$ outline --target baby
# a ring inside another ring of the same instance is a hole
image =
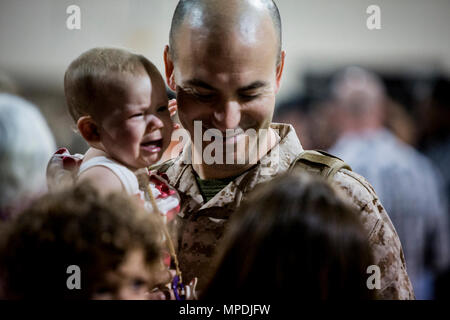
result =
[[[71,63],[65,74],[64,85],[66,100],[70,113],[77,125],[79,131],[90,147],[83,157],[77,179],[79,183],[88,180],[102,193],[108,193],[114,191],[124,191],[131,195],[136,195],[146,202],[146,206],[151,210],[157,210],[170,220],[179,211],[179,198],[175,190],[169,187],[161,177],[149,176],[150,182],[140,186],[136,174],[139,169],[146,168],[158,161],[170,143],[173,126],[168,106],[168,100],[163,79],[156,67],[144,57],[121,49],[111,48],[94,48],[84,53]],[[157,208],[152,208],[150,200],[157,204]],[[148,189],[149,184],[152,195]]]
[[[148,211],[159,213],[166,223],[172,221],[180,209],[180,199],[177,192],[162,177],[150,174],[147,168],[160,160],[164,152],[169,146],[174,125],[171,119],[171,111],[176,111],[176,104],[171,104],[173,110],[169,110],[169,104],[163,79],[156,67],[142,55],[137,55],[121,49],[109,48],[94,48],[84,53],[71,63],[65,74],[64,85],[66,100],[70,113],[77,125],[79,131],[90,147],[83,157],[77,175],[77,183],[88,181],[103,194],[120,191],[139,197]],[[177,268],[177,281],[182,277],[178,267],[174,246],[170,240],[173,236],[166,232],[165,237],[168,241],[169,249]],[[170,266],[170,258],[167,254],[165,261],[166,265]],[[74,161],[74,157],[66,157]]]

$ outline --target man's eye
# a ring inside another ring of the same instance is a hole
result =
[[[208,101],[213,99],[214,98],[214,94],[204,94],[194,93],[194,96],[198,99],[202,101]]]
[[[241,93],[240,98],[245,101],[250,101],[255,99],[259,97],[261,95],[257,94],[251,95],[242,94]]]

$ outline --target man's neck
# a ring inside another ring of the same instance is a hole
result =
[[[194,170],[201,179],[221,179],[238,176],[240,175],[252,167],[262,158],[275,146],[279,143],[279,139],[277,135],[273,129],[269,128],[268,133],[270,133],[262,138],[262,142],[257,145],[264,147],[259,150],[256,148],[257,155],[253,158],[257,161],[243,164],[215,164],[209,165],[203,162],[203,158],[200,164],[193,162],[192,166]],[[194,158],[194,152],[197,152],[193,146],[191,158]]]

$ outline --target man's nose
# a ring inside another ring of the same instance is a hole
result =
[[[225,131],[227,129],[234,129],[238,127],[241,119],[241,109],[240,104],[236,101],[226,101],[217,106],[218,107],[214,110],[213,117],[213,123],[215,127],[221,131]]]

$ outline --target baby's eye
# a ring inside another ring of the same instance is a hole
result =
[[[213,99],[215,95],[213,94],[205,94],[195,93],[194,95],[198,100],[203,101],[209,101]]]
[[[147,284],[143,279],[137,278],[132,281],[132,286],[135,291],[138,291],[145,287]]]
[[[135,113],[137,114],[133,114],[130,118],[135,118],[143,116],[143,113]]]

